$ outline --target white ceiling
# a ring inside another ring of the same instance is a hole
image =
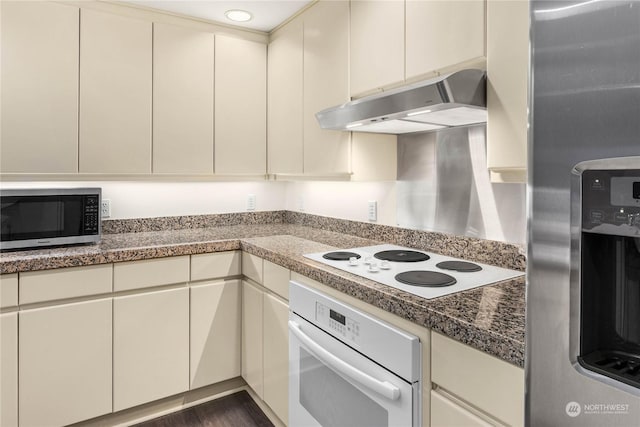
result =
[[[252,1],[238,0],[125,0],[123,2],[171,12],[193,17],[266,32],[270,31],[313,0],[256,0]],[[231,21],[226,18],[225,12],[231,9],[241,9],[250,12],[253,16],[252,20],[244,23]]]

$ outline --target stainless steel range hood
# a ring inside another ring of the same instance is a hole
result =
[[[486,75],[484,70],[468,69],[454,73],[389,91],[359,99],[315,113],[321,127],[325,129],[394,134],[401,134],[428,131],[449,127],[462,126],[486,122]]]

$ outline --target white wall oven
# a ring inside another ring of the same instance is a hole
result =
[[[289,342],[290,384],[289,411],[289,423],[293,426],[368,426],[421,426],[421,346],[418,338],[380,320],[361,312],[322,293],[292,281],[290,285]]]

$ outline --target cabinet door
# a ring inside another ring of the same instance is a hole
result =
[[[114,298],[114,333],[113,362],[114,412],[186,391],[189,387],[189,288],[175,289]]]
[[[264,343],[263,363],[264,375],[264,400],[284,423],[288,424],[289,369],[288,338],[288,305],[271,295],[264,293],[264,321],[263,325]]]
[[[216,36],[215,48],[215,174],[266,174],[266,44],[223,36]]]
[[[348,82],[348,55],[349,2],[343,1],[335,1],[325,0],[317,3],[304,13],[304,93],[303,111],[304,141],[304,173],[314,175],[350,172],[349,152],[350,137],[348,132],[321,129],[315,117],[316,112],[349,101]]]
[[[239,376],[241,372],[241,313],[240,280],[232,280],[195,286],[191,286],[190,295],[190,390]]]
[[[18,425],[18,313],[8,313],[0,315],[0,423],[0,427],[14,427]]]
[[[1,74],[2,88],[1,107],[0,168],[2,172],[41,173],[72,173],[78,171],[78,92],[79,8],[48,2],[1,1],[0,5],[1,11]]]
[[[94,10],[82,9],[80,31],[80,95],[79,168],[81,173],[151,173],[151,166],[152,23]]]
[[[214,35],[168,24],[154,23],[153,44],[153,173],[213,174],[213,113],[214,91]]]
[[[488,114],[487,133],[487,154],[488,168],[493,172],[501,173],[501,177],[491,176],[495,180],[526,182],[527,144],[527,114],[528,102],[527,98],[529,47],[529,2],[525,0],[509,1],[489,0],[487,4],[487,110]]]
[[[352,96],[404,81],[404,35],[405,9],[404,0],[373,1],[369,0],[351,0],[350,29],[350,92]]]
[[[260,398],[263,399],[263,303],[263,291],[246,281],[243,281],[242,302],[242,376],[247,383]]]
[[[104,299],[39,309],[20,311],[19,317],[19,426],[35,426],[42,425],[53,426],[66,425],[112,412],[112,299]]]
[[[455,1],[443,0],[424,1],[420,0],[406,0],[406,79],[439,70],[444,69],[469,61],[476,60],[485,56],[485,0],[459,0]]]
[[[268,49],[268,155],[268,173],[284,173],[299,174],[303,173],[303,23],[301,18],[297,18],[272,34]]]

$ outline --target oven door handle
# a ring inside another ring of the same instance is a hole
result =
[[[289,330],[307,347],[307,349],[322,362],[336,371],[347,377],[352,379],[383,396],[391,400],[397,400],[400,395],[400,389],[387,381],[381,381],[365,373],[342,360],[322,347],[302,331],[299,325],[294,321],[288,321]]]

